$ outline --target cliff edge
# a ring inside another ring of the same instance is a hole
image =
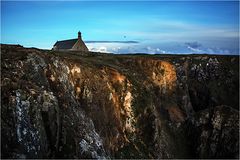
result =
[[[1,158],[137,158],[239,158],[239,56],[205,55],[119,55],[96,53],[64,52],[50,51],[11,45],[1,45]]]

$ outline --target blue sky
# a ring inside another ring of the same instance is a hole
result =
[[[99,1],[95,2],[91,1],[74,1],[70,2],[62,1],[30,1],[26,2],[6,1],[1,1],[1,43],[14,44],[20,44],[26,47],[34,47],[51,49],[52,45],[58,40],[77,38],[77,32],[80,30],[85,41],[136,41],[139,43],[87,43],[89,50],[98,51],[120,53],[162,53],[206,53],[235,54],[239,53],[239,1],[214,1],[210,2],[204,1],[180,1],[176,2],[172,1],[164,2],[159,1],[145,2],[112,1],[104,2]]]

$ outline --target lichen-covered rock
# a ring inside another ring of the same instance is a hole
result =
[[[98,159],[111,158],[238,158],[238,138],[239,122],[238,115],[239,77],[238,64],[239,58],[235,56],[229,56],[187,55],[183,56],[167,55],[149,56],[131,55],[119,55],[77,52],[61,52],[41,50],[9,45],[1,45],[1,131],[2,141],[1,146],[2,150],[1,158],[94,158]]]

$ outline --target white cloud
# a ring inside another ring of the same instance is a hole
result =
[[[147,46],[146,44],[129,44],[111,43],[105,44],[99,43],[95,43],[93,44],[87,44],[87,48],[88,47],[90,51],[96,52],[113,53],[120,54],[120,53],[124,54],[129,53],[139,53],[156,54],[161,54],[170,53],[158,47],[151,46]]]
[[[227,48],[212,47],[206,46],[203,45],[197,42],[190,42],[186,43],[182,43],[168,44],[167,48],[165,44],[157,44],[153,45],[144,43],[142,45],[141,43],[136,45],[128,44],[118,44],[120,43],[112,44],[114,43],[108,44],[101,44],[103,43],[98,44],[94,44],[88,45],[89,50],[92,51],[96,52],[113,53],[117,54],[136,53],[157,54],[188,54],[197,53],[202,54],[200,53],[217,54],[236,54],[235,52],[231,51]]]
[[[196,48],[193,48],[189,46],[187,46],[187,48],[194,52],[200,53],[204,51]]]
[[[103,47],[100,47],[98,51],[101,52],[108,52],[106,47],[105,46],[101,46]]]
[[[108,53],[109,52],[106,46],[92,47],[94,46],[88,46],[88,49],[93,52],[101,52]]]

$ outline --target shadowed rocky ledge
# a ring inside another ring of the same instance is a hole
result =
[[[97,53],[71,52],[61,52],[41,50],[32,48],[25,48],[15,45],[1,45],[1,158],[137,158],[239,158],[239,68],[239,56],[189,55],[117,55]]]

